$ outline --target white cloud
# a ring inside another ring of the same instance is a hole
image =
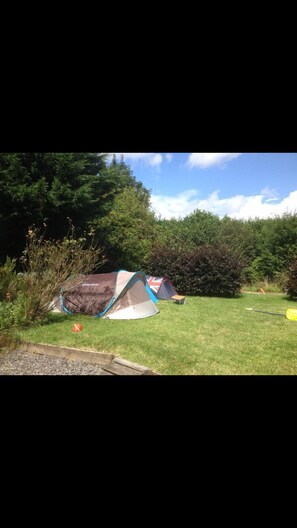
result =
[[[267,186],[261,190],[260,194],[266,197],[266,202],[271,201],[277,200],[278,198],[278,194],[276,189],[272,189],[268,186]]]
[[[218,165],[224,167],[228,161],[236,158],[242,154],[238,153],[191,153],[188,159],[187,164],[190,168],[196,167],[203,168],[208,168],[212,166]]]
[[[182,217],[188,215],[187,209],[190,209],[194,201],[196,201],[192,199],[197,195],[197,190],[189,190],[182,192],[175,196],[157,195],[152,195],[151,200],[152,208],[163,218]],[[192,208],[190,212],[192,212]]]
[[[147,165],[154,166],[158,166],[162,163],[163,159],[161,154],[159,153],[123,153],[124,160],[128,163],[133,162],[131,163],[143,162]],[[121,156],[121,154],[117,154],[117,156]]]
[[[170,163],[172,161],[173,155],[174,154],[168,153],[165,155],[166,160]]]
[[[265,218],[272,217],[286,213],[297,213],[297,190],[292,192],[278,203],[269,203],[277,200],[277,198],[267,199],[267,191],[263,190],[260,194],[248,196],[240,195],[236,195],[230,198],[220,199],[218,190],[213,191],[206,199],[198,199],[198,191],[194,189],[182,192],[175,196],[155,195],[151,195],[151,204],[156,213],[163,218],[181,218],[188,215],[196,209],[208,211],[220,217],[227,215],[232,218],[240,219],[259,218]]]
[[[149,165],[153,166],[157,166],[161,164],[162,162],[162,155],[158,153],[153,155],[147,160]]]

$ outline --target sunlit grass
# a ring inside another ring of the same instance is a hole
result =
[[[282,296],[244,294],[238,298],[232,299],[197,297],[187,297],[184,306],[166,301],[158,301],[160,313],[155,316],[138,320],[112,320],[98,319],[87,316],[67,316],[59,314],[52,314],[52,323],[39,327],[32,328],[19,332],[22,338],[30,341],[113,353],[131,361],[142,364],[162,374],[220,375],[279,374],[297,374],[297,322],[290,321],[283,317],[245,310],[250,307],[269,311],[284,312],[288,308],[297,308],[297,303]],[[83,325],[83,332],[72,333],[73,324],[78,322]]]

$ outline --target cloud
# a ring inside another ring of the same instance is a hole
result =
[[[269,203],[278,199],[276,198],[267,199],[267,192],[249,196],[238,195],[228,198],[220,199],[218,190],[213,191],[206,199],[199,199],[199,195],[198,191],[194,189],[190,189],[175,196],[161,195],[151,195],[151,204],[156,213],[163,218],[181,218],[187,216],[196,209],[204,210],[213,213],[221,218],[226,215],[232,218],[238,219],[261,218],[266,218],[273,217],[287,213],[297,213],[297,190],[292,192],[278,203]]]
[[[261,190],[260,194],[266,197],[266,201],[269,201],[278,199],[278,193],[276,189],[271,189],[268,185]]]
[[[168,153],[165,155],[165,157],[167,161],[168,162],[170,163],[172,161],[173,155],[174,154]]]
[[[208,168],[217,165],[225,168],[226,162],[236,158],[242,154],[238,153],[191,153],[188,159],[187,164],[190,168],[196,167],[203,168]]]
[[[124,158],[125,162],[129,163],[130,162],[134,163],[143,162],[147,165],[155,167],[160,165],[162,163],[163,159],[161,154],[159,153],[123,153]],[[119,158],[122,154],[116,154]]]
[[[187,215],[189,209],[194,210],[192,206],[195,201],[194,198],[197,194],[197,190],[189,190],[182,192],[175,196],[157,195],[151,195],[151,203],[152,207],[156,212],[159,215],[163,218],[167,218],[167,219],[175,217],[176,218],[182,217]]]
[[[153,155],[147,160],[149,165],[153,166],[157,166],[161,164],[162,162],[162,155],[158,153]]]

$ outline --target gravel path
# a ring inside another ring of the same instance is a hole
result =
[[[18,350],[16,351],[0,351],[0,375],[110,375],[109,373],[103,370],[99,364],[76,360],[69,360],[64,358]]]

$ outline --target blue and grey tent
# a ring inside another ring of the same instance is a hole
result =
[[[168,277],[164,276],[165,277],[155,277],[146,275],[147,283],[151,290],[158,299],[162,299],[167,300],[171,299],[172,296],[177,295],[177,292]]]
[[[73,280],[67,282],[61,290],[60,300],[61,308],[69,314],[87,314],[106,319],[135,319],[147,317],[155,314],[159,312],[155,305],[157,299],[151,291],[147,284],[145,274],[141,272],[136,272],[118,271],[104,274],[95,274],[84,276],[78,276]]]

